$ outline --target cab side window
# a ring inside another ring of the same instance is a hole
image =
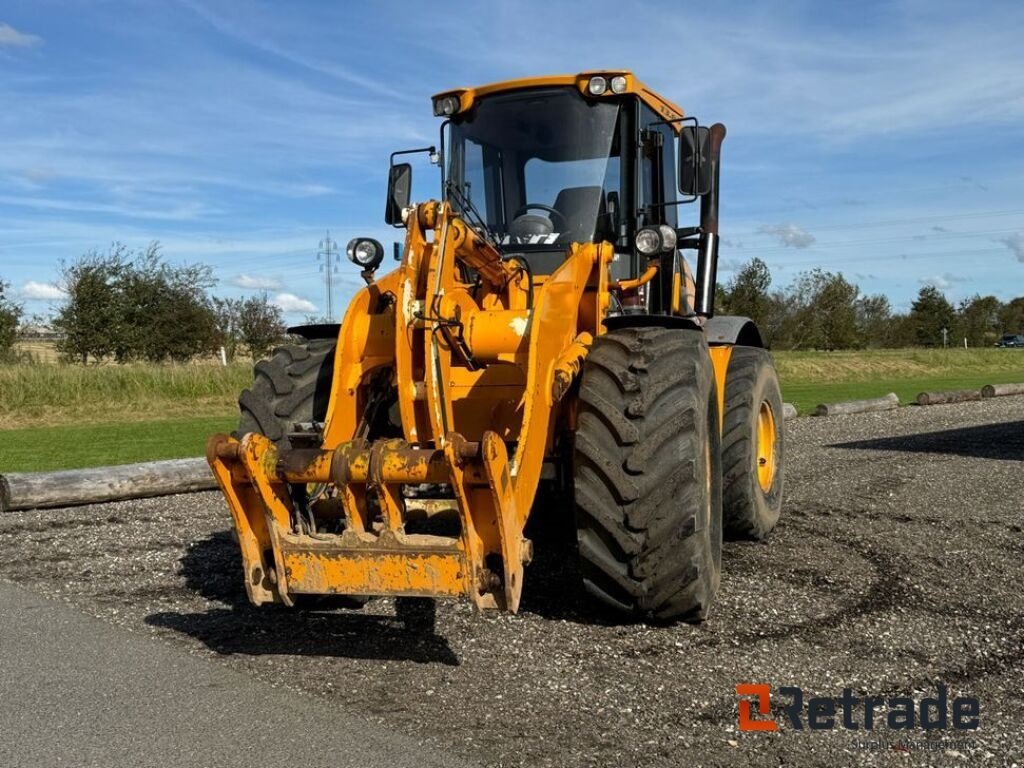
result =
[[[668,224],[673,227],[677,226],[676,193],[676,133],[671,124],[665,123],[663,118],[645,105],[641,105],[640,122],[642,136],[649,136],[652,140],[645,142],[645,148],[639,161],[639,207],[648,209],[645,224]]]

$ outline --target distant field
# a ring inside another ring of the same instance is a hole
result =
[[[904,404],[912,402],[921,391],[976,389],[986,384],[1024,382],[1024,350],[988,349],[887,350],[827,352],[776,352],[774,356],[779,373],[784,399],[794,404],[800,413],[805,414],[821,403],[881,396],[894,391]]]
[[[0,429],[86,423],[136,422],[171,417],[226,416],[234,411],[238,393],[251,382],[251,364],[241,363],[225,367],[215,364],[151,365],[142,364],[93,366],[67,365],[0,365]]]
[[[52,469],[200,455],[208,433],[231,430],[237,423],[237,394],[251,382],[251,364],[239,363],[226,367],[208,362],[191,365],[141,365],[68,366],[55,364],[0,366],[0,472]],[[879,396],[894,390],[905,404],[913,400],[920,391],[973,388],[992,383],[1024,382],[1024,350],[948,350],[890,350],[859,352],[779,352],[774,355],[779,370],[784,398],[805,414],[819,403]]]
[[[36,361],[42,363],[56,363],[59,358],[54,342],[49,340],[20,340],[15,343],[16,351],[29,354]]]

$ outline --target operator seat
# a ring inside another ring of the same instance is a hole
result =
[[[559,241],[589,242],[593,237],[596,229],[600,232],[604,223],[603,218],[606,209],[602,186],[565,187],[558,194],[552,206],[565,217],[570,229]],[[595,214],[597,215],[595,228]]]
[[[558,244],[551,246],[552,250],[527,253],[521,255],[530,265],[534,275],[549,275],[565,261],[566,255],[565,250],[569,242],[589,242],[594,239],[596,230],[598,240],[611,238],[607,233],[610,228],[607,222],[605,196],[601,186],[582,186],[565,188],[559,192],[552,207],[565,217],[564,225],[555,216],[547,226],[567,226],[568,230],[559,233]],[[595,210],[597,214],[595,225]]]

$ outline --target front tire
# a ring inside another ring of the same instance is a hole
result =
[[[289,434],[297,423],[322,423],[325,419],[330,399],[336,344],[336,339],[311,339],[288,344],[276,349],[271,358],[260,361],[254,366],[254,382],[251,388],[244,390],[239,397],[240,423],[234,437],[238,438],[247,433],[258,433],[272,440],[279,450],[291,448]],[[297,594],[292,596],[295,609],[306,611],[328,611],[340,608],[360,608],[368,599],[360,596]]]
[[[580,390],[574,454],[574,483],[580,567],[585,592],[596,604],[621,618],[700,621],[705,618],[719,586],[722,532],[719,428],[713,369],[703,333],[693,330],[657,328],[616,329],[596,339],[586,359]]]
[[[767,350],[736,345],[731,354],[725,386],[725,409],[722,444],[724,519],[726,535],[730,538],[762,540],[776,525],[780,516],[782,502],[785,447],[782,399],[777,374]]]
[[[244,390],[239,397],[240,421],[236,437],[252,432],[264,435],[275,443],[279,449],[291,447],[288,437],[295,423],[321,423],[325,420],[330,398],[336,343],[336,339],[319,339],[285,345],[276,350],[271,358],[260,361],[254,366],[254,382],[251,388]]]

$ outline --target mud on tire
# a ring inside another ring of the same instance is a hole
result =
[[[782,401],[777,375],[768,352],[760,348],[736,346],[731,353],[725,388],[725,404],[722,436],[723,510],[726,537],[737,539],[762,539],[776,526],[781,511],[785,449]],[[768,457],[764,447],[759,451],[759,419],[771,421],[775,438]],[[759,465],[771,463],[770,471],[764,487],[759,476]]]
[[[617,329],[597,339],[586,360],[580,391],[574,454],[574,483],[579,561],[584,590],[594,603],[622,619],[703,620],[719,587],[721,547],[721,493],[718,419],[713,370],[703,333],[693,330],[654,328]]]

